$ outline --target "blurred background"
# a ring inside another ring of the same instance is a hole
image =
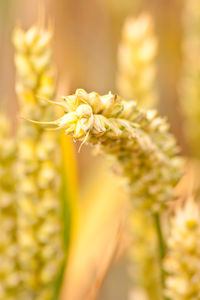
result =
[[[136,15],[141,11],[148,11],[153,15],[156,26],[156,32],[158,36],[159,42],[158,71],[157,78],[159,90],[160,101],[159,105],[161,113],[167,115],[171,122],[173,130],[178,136],[180,143],[183,143],[181,131],[181,115],[179,107],[179,101],[177,92],[182,62],[181,47],[182,31],[181,27],[182,9],[184,1],[176,0],[78,0],[60,0],[56,1],[50,0],[35,0],[34,2],[19,0],[0,0],[0,26],[1,50],[0,61],[1,65],[0,82],[1,101],[4,101],[4,105],[14,117],[17,109],[17,105],[14,90],[14,75],[13,48],[11,42],[12,29],[19,22],[24,28],[28,28],[38,19],[38,13],[39,3],[44,7],[46,16],[51,19],[55,29],[54,40],[54,59],[57,66],[59,77],[58,79],[64,90],[62,92],[72,93],[76,88],[80,87],[90,91],[94,90],[100,93],[105,93],[111,90],[116,93],[117,52],[119,43],[121,36],[121,30],[126,17]]]
[[[117,55],[118,47],[121,37],[121,30],[126,17],[137,15],[141,11],[146,11],[153,15],[159,46],[159,54],[157,60],[157,81],[159,92],[159,109],[161,114],[168,116],[173,131],[177,137],[183,151],[187,150],[182,132],[182,125],[183,119],[180,108],[178,92],[182,66],[182,52],[181,48],[182,38],[182,13],[184,1],[178,0],[58,0],[36,0],[32,1],[26,0],[0,0],[0,39],[1,43],[0,52],[0,108],[6,111],[13,120],[13,126],[17,121],[18,106],[14,89],[15,74],[13,56],[14,51],[11,41],[13,28],[19,23],[25,30],[38,20],[38,9],[41,4],[44,8],[46,17],[52,21],[54,29],[53,47],[54,51],[54,61],[57,69],[59,90],[58,88],[58,96],[75,92],[75,88],[84,88],[89,92],[94,90],[102,94],[109,91],[116,92]],[[116,232],[119,228],[119,224],[123,224],[128,208],[128,204],[114,175],[108,175],[107,168],[102,162],[101,158],[95,158],[85,145],[79,154],[76,150],[78,164],[80,205],[82,217],[80,219],[82,230],[81,239],[78,243],[74,256],[81,251],[81,258],[72,266],[68,278],[68,286],[63,293],[65,300],[65,293],[72,295],[67,299],[76,299],[74,295],[77,285],[86,289],[91,283],[91,275],[95,270],[94,264],[105,261],[109,250],[106,248],[107,242],[111,238],[115,238]],[[108,273],[101,288],[99,299],[109,300],[128,299],[128,293],[130,282],[130,277],[126,257],[119,254],[120,259]],[[87,225],[84,221],[86,213],[83,206],[86,201],[90,207],[92,213]],[[124,252],[129,239],[124,234],[120,238]],[[92,217],[98,220],[93,228]],[[100,195],[93,203],[95,193]],[[92,257],[91,253],[96,253]]]

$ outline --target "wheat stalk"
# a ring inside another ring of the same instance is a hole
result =
[[[19,257],[20,285],[21,292],[19,298],[28,300],[29,299],[51,299],[54,291],[54,286],[63,258],[63,248],[61,235],[62,231],[60,216],[60,208],[59,195],[60,179],[58,173],[58,169],[60,157],[59,148],[55,146],[58,141],[58,135],[54,132],[47,131],[42,128],[30,126],[25,120],[20,120],[18,132],[18,179],[17,192],[18,220],[17,224],[18,230]],[[31,118],[39,119],[41,118],[48,119],[56,116],[55,110],[48,106],[41,98],[52,98],[55,94],[55,87],[54,83],[55,79],[54,71],[52,67],[52,58],[51,43],[52,33],[50,29],[44,29],[42,25],[32,26],[26,33],[20,28],[15,29],[13,38],[15,49],[15,61],[17,72],[17,80],[16,89],[18,97],[20,101],[20,110],[22,115]]]
[[[118,56],[118,61],[119,65],[117,77],[117,83],[119,92],[123,97],[131,99],[136,99],[139,104],[144,107],[147,108],[155,106],[157,99],[157,94],[155,86],[156,67],[155,60],[157,53],[157,41],[154,32],[154,28],[153,21],[150,15],[146,13],[144,13],[135,18],[128,18],[125,23],[122,33],[122,40],[119,47]]]

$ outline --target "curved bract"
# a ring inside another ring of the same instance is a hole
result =
[[[49,122],[43,122],[43,124],[52,125],[64,129],[66,133],[83,142],[88,142],[96,145],[99,151],[105,153],[114,159],[119,165],[122,174],[127,178],[129,190],[134,204],[143,206],[154,211],[159,211],[174,197],[173,188],[180,177],[181,171],[182,160],[177,157],[178,149],[175,141],[173,137],[168,131],[168,125],[165,119],[158,117],[156,111],[146,111],[139,109],[134,101],[126,101],[118,96],[111,93],[101,96],[94,92],[88,94],[85,90],[78,89],[74,95],[63,97],[61,102],[52,102],[63,107],[66,112],[63,117],[55,121]]]

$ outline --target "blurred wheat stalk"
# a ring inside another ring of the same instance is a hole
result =
[[[122,32],[122,39],[118,53],[118,63],[117,84],[120,95],[128,99],[135,99],[142,107],[149,108],[156,105],[157,99],[157,95],[155,82],[156,70],[156,66],[155,62],[157,53],[157,40],[154,31],[153,19],[151,17],[148,13],[144,13],[135,18],[128,18],[125,22]]]
[[[5,116],[1,114],[0,117],[0,200],[0,231],[1,229],[0,241],[0,299],[4,300],[9,299],[16,299],[16,292],[18,288],[19,280],[19,275],[17,271],[17,257],[18,253],[17,240],[17,233],[16,231],[17,219],[15,197],[16,189],[15,191],[16,175],[15,171],[16,149],[16,145],[15,141],[11,138],[9,121]]]
[[[122,39],[118,53],[118,74],[117,81],[119,93],[128,98],[135,99],[140,106],[146,108],[151,108],[155,107],[157,103],[156,77],[156,70],[157,40],[154,31],[153,19],[149,13],[143,13],[135,18],[128,18],[125,22],[122,32]],[[133,280],[133,293],[138,287],[145,296],[149,299],[161,299],[162,292],[161,273],[159,265],[160,264],[159,249],[154,219],[151,214],[144,209],[139,209],[133,205],[132,210],[130,223],[132,238],[132,246],[130,250],[131,267]]]
[[[72,205],[70,198],[76,201],[75,180],[75,166],[70,142],[65,147],[65,154],[61,154],[60,141],[60,135],[53,131],[48,131],[38,127],[31,126],[27,121],[20,119],[16,138],[9,137],[9,122],[1,115],[0,122],[0,176],[1,180],[0,185],[1,200],[0,209],[1,234],[0,251],[1,270],[0,299],[53,299],[57,299],[62,279],[62,274],[69,241],[69,232],[72,228]],[[22,116],[37,119],[43,118],[47,119],[56,117],[57,111],[47,105],[41,98],[51,98],[55,96],[55,73],[52,63],[52,52],[51,48],[52,32],[50,26],[46,30],[41,19],[38,24],[25,31],[18,27],[14,31],[13,40],[15,48],[16,78],[16,89],[20,102],[20,112]],[[72,172],[70,179],[65,176],[70,168]],[[70,164],[66,161],[70,158]],[[66,185],[70,182],[70,188]],[[61,158],[63,163],[61,168]]]
[[[60,182],[58,170],[60,155],[58,146],[55,150],[55,144],[58,143],[58,135],[54,132],[49,132],[36,127],[33,127],[25,121],[21,120],[19,125],[18,136],[18,183],[17,187],[18,223],[18,235],[21,299],[50,299],[53,293],[54,283],[63,259],[63,248],[61,236],[62,228],[60,216],[61,214],[60,210],[59,191]],[[50,44],[52,36],[51,29],[45,30],[43,25],[32,26],[26,33],[19,28],[16,28],[13,38],[16,51],[15,56],[15,60],[17,71],[17,82],[16,89],[20,102],[21,115],[36,119],[43,117],[47,118],[55,116],[55,111],[48,107],[45,102],[43,102],[37,97],[52,98],[55,94],[55,77],[52,65],[52,53]]]

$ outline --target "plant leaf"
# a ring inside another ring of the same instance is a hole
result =
[[[78,200],[77,177],[77,169],[74,148],[70,138],[65,135],[61,132],[60,141],[62,157],[62,164],[60,170],[62,181],[60,194],[61,208],[61,217],[63,225],[63,242],[65,254],[65,258],[59,274],[58,279],[55,285],[55,293],[52,300],[58,300],[60,291],[62,284],[65,270],[68,258],[70,243],[77,221],[78,217]]]

